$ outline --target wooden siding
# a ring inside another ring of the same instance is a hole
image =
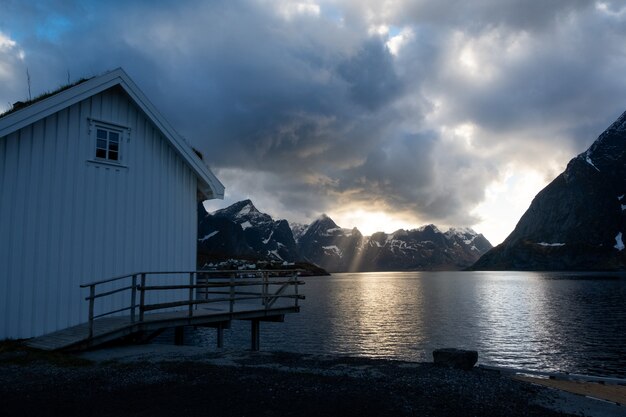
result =
[[[0,139],[0,339],[32,337],[87,321],[86,293],[78,287],[82,283],[135,271],[158,270],[194,270],[196,266],[197,224],[197,178],[188,165],[120,88],[115,87],[75,104]],[[95,132],[90,132],[90,119],[122,125],[130,129],[129,139],[122,143],[122,166],[93,162],[95,155]],[[123,293],[95,309],[112,310],[127,294]]]

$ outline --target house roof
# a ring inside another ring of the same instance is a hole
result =
[[[192,169],[198,178],[198,188],[206,198],[224,198],[224,187],[206,164],[200,159],[189,145],[173,128],[157,110],[121,67],[100,76],[92,78],[69,88],[60,91],[42,100],[34,102],[23,108],[0,117],[0,137],[6,136],[22,128],[72,105],[85,99],[115,86],[120,86],[159,130]]]

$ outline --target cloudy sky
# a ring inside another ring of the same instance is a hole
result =
[[[0,111],[9,108],[11,103],[28,97],[27,68],[33,96],[73,80],[122,66],[171,123],[194,146],[199,148],[227,189],[226,201],[212,202],[209,207],[218,208],[243,198],[251,198],[259,209],[277,217],[306,223],[324,211],[344,227],[358,226],[365,234],[378,230],[390,231],[433,223],[442,226],[471,226],[496,244],[507,236],[536,193],[563,170],[569,159],[584,150],[626,107],[626,4],[621,1],[562,0],[304,0],[124,1],[0,0]]]

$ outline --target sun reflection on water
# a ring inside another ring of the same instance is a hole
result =
[[[407,349],[422,344],[422,332],[407,333],[404,329],[407,322],[411,323],[413,328],[421,328],[423,302],[419,279],[409,286],[393,274],[388,274],[382,279],[376,277],[376,273],[366,274],[345,274],[341,276],[341,291],[332,291],[328,296],[333,304],[341,307],[343,313],[341,318],[330,325],[328,345],[338,352],[354,352],[373,357],[388,357],[400,354]]]
[[[432,361],[432,350],[443,347],[453,347],[479,350],[479,363],[542,370],[553,370],[626,377],[626,277],[615,276],[608,278],[579,274],[574,276],[555,273],[501,272],[407,272],[403,273],[355,273],[335,274],[330,277],[308,278],[302,291],[307,297],[299,314],[288,315],[284,323],[263,323],[261,349],[348,355],[419,361]],[[249,344],[249,327],[235,321],[225,346],[246,348]],[[213,332],[205,331],[195,336],[194,343],[211,347],[214,342]]]

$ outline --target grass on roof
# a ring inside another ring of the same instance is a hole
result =
[[[21,106],[17,107],[13,107],[5,112],[0,114],[0,118],[4,117],[10,114],[23,109],[33,104],[41,101],[52,96],[75,86],[83,83],[89,80],[94,77],[90,77],[88,78],[82,78],[72,83],[63,85],[56,89],[56,90],[45,92],[29,100],[23,101]]]

